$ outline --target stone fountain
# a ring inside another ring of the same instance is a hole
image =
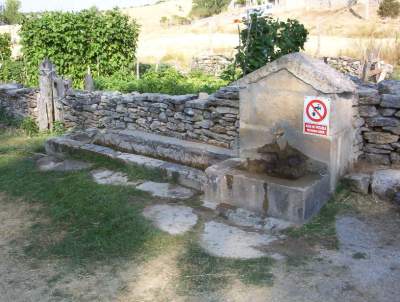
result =
[[[305,222],[314,216],[329,199],[336,187],[339,179],[353,164],[356,158],[353,146],[356,130],[352,124],[353,104],[356,99],[355,88],[351,81],[321,61],[312,59],[300,53],[295,53],[283,57],[244,77],[236,83],[240,88],[240,157],[227,160],[212,166],[206,170],[208,181],[205,187],[205,200],[215,205],[226,204],[246,209],[262,215],[283,219],[300,224]],[[329,135],[320,136],[304,134],[304,101],[309,96],[330,99]]]

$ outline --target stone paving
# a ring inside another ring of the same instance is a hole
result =
[[[108,185],[128,185],[135,186],[140,183],[136,182],[133,182],[129,181],[128,177],[126,174],[105,169],[99,169],[97,170],[91,171],[91,175],[94,181],[99,184]]]
[[[174,205],[167,205],[156,205],[148,207],[144,210],[143,215],[147,218],[151,220],[155,226],[161,230],[166,232],[172,235],[180,235],[185,233],[191,229],[196,225],[198,220],[198,216],[194,213],[192,208],[184,206]]]

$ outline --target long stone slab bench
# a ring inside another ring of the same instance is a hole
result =
[[[220,162],[235,157],[237,152],[232,150],[207,144],[183,140],[176,138],[134,130],[103,130],[97,134],[93,142],[98,145],[111,147],[120,151],[148,156],[186,165],[197,168],[203,169]]]
[[[202,191],[207,179],[205,172],[202,170],[175,163],[167,162],[163,160],[155,159],[140,155],[122,152],[113,149],[109,147],[102,146],[85,141],[81,141],[70,138],[67,136],[48,139],[45,145],[47,155],[64,156],[69,153],[77,151],[103,156],[126,163],[151,169],[156,169],[162,172],[170,179],[184,186],[192,188],[197,190]]]

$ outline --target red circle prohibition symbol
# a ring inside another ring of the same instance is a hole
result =
[[[322,101],[318,100],[314,100],[310,101],[306,108],[306,113],[309,119],[314,122],[320,122],[324,120],[326,118],[327,114],[327,108],[325,104]],[[310,109],[317,115],[317,117],[312,116],[310,113]],[[320,110],[323,109],[321,114]]]

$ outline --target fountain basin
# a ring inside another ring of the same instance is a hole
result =
[[[206,172],[208,180],[204,188],[205,194],[205,201],[209,204],[226,204],[246,209],[260,215],[272,217],[286,220],[296,224],[303,224],[312,218],[330,198],[330,176],[326,171],[316,172],[310,172],[300,178],[293,180],[279,178],[263,173],[254,173],[243,169],[245,161],[239,158],[234,158],[216,164],[206,169]]]

